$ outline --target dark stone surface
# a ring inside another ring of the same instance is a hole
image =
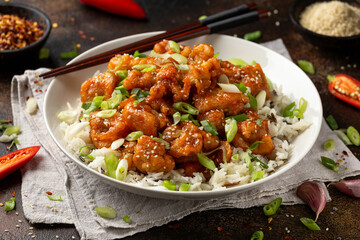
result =
[[[242,1],[212,1],[208,0],[186,1],[144,0],[140,2],[148,14],[148,18],[145,22],[105,13],[84,5],[75,0],[59,0],[55,1],[39,0],[12,0],[12,2],[22,3],[36,7],[48,14],[53,23],[58,23],[58,27],[53,29],[45,47],[50,48],[51,58],[47,61],[40,62],[33,59],[11,66],[0,65],[0,119],[12,118],[10,106],[10,83],[13,75],[23,73],[25,69],[34,69],[40,67],[56,67],[64,65],[68,62],[59,58],[60,52],[72,51],[72,41],[81,44],[81,53],[99,44],[116,38],[138,33],[159,30],[168,29],[191,22],[202,15],[209,15],[243,3]],[[307,205],[282,206],[271,222],[263,215],[261,207],[246,209],[229,209],[194,213],[178,221],[137,234],[126,239],[250,239],[251,234],[257,230],[263,230],[267,239],[360,239],[359,210],[359,199],[351,198],[340,193],[331,187],[330,194],[333,201],[327,204],[318,221],[321,231],[309,231],[300,223],[299,218],[304,217],[314,218],[314,213]],[[305,41],[296,31],[289,18],[289,10],[292,0],[274,0],[268,1],[257,1],[259,8],[265,8],[272,12],[271,17],[263,21],[231,29],[222,33],[242,37],[244,33],[258,30],[262,30],[263,36],[258,42],[262,42],[282,38],[294,61],[305,59],[313,62],[317,70],[316,75],[309,75],[319,92],[323,103],[324,116],[331,114],[335,117],[342,129],[352,124],[360,130],[360,110],[344,103],[333,97],[327,90],[327,81],[324,75],[344,72],[360,80],[360,66],[359,49],[341,50],[324,49],[316,47]],[[20,200],[21,188],[21,173],[17,171],[0,181],[0,202],[3,203],[11,198],[12,192],[16,192],[17,202],[16,210],[6,214],[2,206],[0,209],[0,239],[33,239],[27,233],[32,232],[36,235],[36,239],[55,239],[56,234],[61,239],[79,238],[74,226],[62,225],[29,224],[24,217]],[[359,156],[360,148],[352,146],[349,149]],[[0,144],[0,155],[6,154],[5,144]],[[77,30],[82,30],[87,38],[83,39]],[[275,25],[276,21],[280,21],[280,26]],[[94,41],[90,41],[89,37],[95,37]],[[274,10],[278,10],[278,14],[274,14]],[[6,228],[10,232],[3,232]],[[291,230],[288,234],[286,229]],[[33,231],[28,229],[34,227]],[[16,228],[17,223],[20,227]]]

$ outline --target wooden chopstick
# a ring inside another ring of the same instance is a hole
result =
[[[191,24],[169,31],[171,33],[165,36],[162,34],[133,43],[98,55],[61,67],[40,75],[40,77],[47,78],[79,70],[96,65],[109,61],[115,54],[119,54],[130,53],[136,51],[146,51],[152,49],[153,45],[164,38],[170,40],[181,41],[207,34],[218,32],[225,29],[247,23],[259,20],[268,16],[266,10],[259,10],[246,13],[218,21],[204,21],[208,24],[204,27],[202,22],[199,27],[194,27],[195,23]],[[186,28],[191,30],[178,30],[182,28]]]

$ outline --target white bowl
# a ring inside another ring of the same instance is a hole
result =
[[[220,52],[218,58],[222,59],[239,58],[249,62],[254,60],[261,65],[265,73],[277,86],[281,86],[283,93],[297,100],[302,97],[308,101],[308,107],[303,117],[312,124],[311,126],[298,136],[293,143],[294,147],[288,162],[271,175],[255,182],[229,188],[224,190],[193,192],[183,192],[162,190],[137,186],[116,180],[98,172],[88,167],[70,152],[66,148],[65,143],[61,141],[62,136],[56,130],[60,122],[56,117],[59,112],[65,109],[67,102],[75,105],[76,100],[80,98],[80,89],[81,83],[91,77],[97,70],[106,71],[108,64],[103,64],[93,67],[75,72],[58,76],[50,85],[46,93],[44,105],[44,112],[46,125],[53,139],[63,152],[84,169],[90,172],[102,180],[118,188],[134,193],[151,197],[171,199],[207,199],[224,196],[230,194],[250,189],[271,179],[276,178],[297,164],[306,154],[310,150],[318,136],[320,130],[322,118],[322,104],[318,93],[312,82],[302,70],[298,68],[295,64],[284,57],[258,44],[234,37],[223,35],[214,34],[200,37],[183,42],[184,44],[192,46],[201,43],[209,43],[215,48],[215,52]],[[135,35],[114,40],[103,44],[91,49],[75,58],[71,63],[112,49],[159,33],[160,32],[152,32]]]

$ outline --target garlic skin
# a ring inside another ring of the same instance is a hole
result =
[[[324,191],[322,187],[316,182],[309,181],[302,184],[297,188],[296,193],[301,199],[309,205],[316,214],[316,216],[315,223],[317,220],[319,215],[323,210],[325,208],[326,202],[326,196]]]
[[[341,192],[353,197],[360,198],[360,179],[355,179],[357,180],[348,180],[342,181],[335,183],[330,183],[329,186],[332,185],[333,185]]]

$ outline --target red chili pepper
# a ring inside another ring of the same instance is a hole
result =
[[[46,194],[51,195],[52,195],[52,192],[46,192]]]
[[[144,19],[146,18],[146,14],[139,4],[132,0],[79,0],[84,3],[105,11],[112,13],[126,16],[137,19]]]
[[[328,87],[330,93],[339,99],[352,105],[358,108],[360,108],[360,82],[350,76],[343,74],[338,74],[333,81],[329,82]]]
[[[2,179],[11,173],[23,166],[29,161],[32,159],[35,154],[39,151],[40,147],[41,146],[34,146],[15,151],[0,157],[0,180]]]

